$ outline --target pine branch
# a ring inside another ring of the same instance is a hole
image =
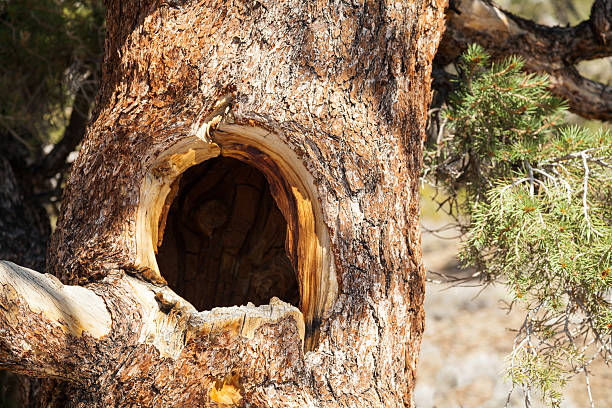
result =
[[[496,60],[512,55],[521,56],[525,62],[525,69],[531,72],[546,72],[550,77],[550,87],[555,94],[568,100],[572,111],[584,117],[612,121],[612,87],[586,78],[579,74],[575,67],[578,62],[606,57],[612,55],[612,0],[596,0],[591,11],[590,19],[572,27],[547,27],[519,17],[500,8],[491,1],[485,0],[462,0],[455,2],[456,11],[451,10],[447,12],[449,17],[447,27],[435,61],[440,66],[444,66],[456,60],[468,47],[470,43],[480,43]]]

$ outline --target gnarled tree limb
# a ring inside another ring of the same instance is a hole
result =
[[[605,57],[612,55],[612,0],[596,0],[592,8],[590,19],[572,27],[549,27],[521,18],[501,9],[492,2],[485,0],[462,0],[455,2],[454,7],[449,10],[447,28],[436,58],[437,65],[445,65],[456,59],[467,47],[470,43],[479,43],[495,58],[514,54],[523,57],[526,69],[533,72],[545,72],[549,74],[553,93],[568,100],[572,111],[584,117],[605,120],[612,120],[612,87],[588,79],[580,75],[574,66],[577,62]]]
[[[0,359],[2,367],[37,377],[52,377],[78,381],[87,375],[80,371],[87,368],[80,361],[83,356],[89,355],[88,348],[92,339],[101,338],[111,331],[111,318],[101,297],[87,289],[75,286],[64,286],[54,275],[42,274],[6,261],[0,261]],[[73,359],[72,363],[64,364],[68,358]]]
[[[304,337],[304,319],[298,309],[275,298],[268,305],[219,308],[199,313],[188,303],[166,287],[159,287],[119,272],[87,287],[64,285],[52,275],[39,273],[7,261],[0,261],[0,367],[31,376],[45,378],[58,378],[78,385],[82,390],[107,389],[109,393],[129,389],[138,382],[165,384],[156,386],[168,392],[178,387],[200,394],[202,399],[222,402],[230,398],[235,402],[243,397],[229,382],[227,387],[214,386],[228,374],[224,370],[228,358],[241,359],[246,352],[257,356],[242,368],[248,372],[262,370],[260,363],[270,349],[261,346],[269,336],[293,340],[293,347],[278,347],[279,367],[275,359],[264,371],[270,375],[281,367],[294,366],[297,372],[302,370],[301,353]],[[195,378],[181,376],[187,365],[199,373]],[[174,380],[166,383],[168,370]],[[107,406],[99,399],[94,406]],[[209,361],[201,366],[200,361]]]

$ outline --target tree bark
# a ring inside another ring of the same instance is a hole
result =
[[[47,255],[47,270],[62,281],[4,262],[0,267],[0,360],[3,367],[29,375],[66,381],[59,399],[46,401],[50,406],[250,406],[259,407],[410,406],[423,323],[424,271],[421,262],[418,208],[421,148],[430,96],[431,63],[443,30],[444,1],[386,2],[216,1],[107,1],[107,36],[103,78],[93,118],[65,191],[60,218]],[[228,174],[205,167],[219,158],[237,159],[254,170],[248,173],[233,166]],[[192,305],[220,306],[243,288],[237,302],[271,299],[269,304],[220,307],[200,312]],[[286,271],[294,272],[300,297],[296,307],[287,303],[292,294]],[[281,260],[277,232],[283,228],[286,262]],[[195,282],[203,288],[188,293],[185,282]],[[228,293],[215,302],[206,293]],[[267,188],[272,200],[262,199]],[[245,280],[261,282],[252,287]]]

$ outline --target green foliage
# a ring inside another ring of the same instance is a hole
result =
[[[562,388],[567,382],[567,378],[563,374],[563,362],[566,358],[565,354],[561,352],[555,352],[545,355],[529,352],[529,348],[523,347],[518,347],[508,359],[508,376],[514,383],[523,384],[533,384],[539,389],[545,402],[552,406],[558,406],[562,401],[563,397],[562,392]]]
[[[98,69],[103,47],[104,11],[102,4],[96,1],[54,0],[0,0],[0,132],[5,132],[18,139],[32,151],[40,144],[54,142],[66,124],[66,112],[76,92],[84,92],[91,100],[96,92]]]
[[[508,373],[514,384],[521,386],[527,391],[534,386],[539,389],[549,405],[558,406],[561,400],[560,390],[571,374],[586,371],[587,353],[608,359],[612,344],[612,308],[610,302],[612,286],[612,134],[602,131],[595,132],[574,126],[562,126],[565,103],[548,93],[546,76],[522,73],[522,60],[512,57],[498,64],[492,63],[481,47],[473,45],[459,63],[460,80],[447,108],[442,111],[441,120],[449,132],[440,131],[425,153],[426,178],[448,193],[450,210],[468,217],[460,226],[468,236],[459,257],[464,265],[476,268],[484,282],[504,282],[527,310],[527,317],[518,334]]]

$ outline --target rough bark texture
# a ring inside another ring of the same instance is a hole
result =
[[[14,370],[68,381],[70,385],[50,404],[72,406],[246,406],[261,407],[410,406],[423,323],[424,271],[421,264],[418,206],[421,146],[430,94],[431,63],[442,32],[444,1],[384,2],[309,2],[307,1],[108,1],[106,56],[95,115],[66,188],[60,219],[50,246],[47,268],[66,284],[82,284],[103,301],[113,323],[108,334],[64,331],[65,321],[47,317],[33,318],[21,296],[3,297],[2,363]],[[173,182],[159,188],[164,191],[159,218],[139,212],[148,200],[146,186],[163,184],[166,176],[217,155],[235,157],[260,170],[268,181],[273,198],[287,222],[286,252],[297,273],[301,311],[274,298],[269,305],[228,308],[198,312],[164,285],[164,273],[145,252],[142,241],[158,243],[164,228],[163,216],[171,206]],[[40,355],[20,348],[29,341],[10,342],[11,337],[28,338],[27,327],[8,324],[15,319],[28,319],[49,333],[49,353],[57,352],[65,358],[53,364],[53,372],[44,369],[51,360],[40,343]],[[300,165],[307,170],[314,197],[288,177],[292,170],[301,178]],[[240,129],[259,135],[259,148],[236,136]],[[154,217],[153,230],[140,229],[140,217]],[[322,276],[334,277],[335,282],[316,282]],[[178,146],[190,146],[173,155]],[[336,271],[316,273],[312,268]],[[333,263],[323,262],[327,253]]]
[[[608,121],[612,120],[612,87],[581,76],[575,66],[578,62],[606,57],[612,55],[612,0],[596,0],[593,4],[590,19],[572,27],[551,27],[537,24],[532,21],[521,18],[501,9],[489,0],[455,0],[453,10],[449,11],[447,28],[436,58],[436,63],[443,66],[455,60],[467,47],[470,43],[480,43],[495,59],[519,54],[525,61],[525,67],[528,71],[549,73],[552,91],[569,101],[571,110],[581,116]]]

